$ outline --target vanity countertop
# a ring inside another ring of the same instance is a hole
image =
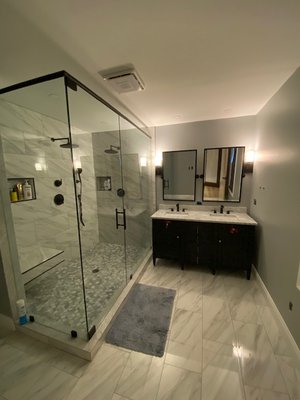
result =
[[[215,214],[211,211],[200,211],[188,210],[184,212],[182,211],[177,212],[166,209],[160,209],[151,216],[152,219],[159,219],[176,220],[183,221],[206,222],[215,223],[234,224],[253,225],[257,225],[257,222],[247,214],[242,212],[230,212],[230,214],[225,213],[221,214],[219,212]]]

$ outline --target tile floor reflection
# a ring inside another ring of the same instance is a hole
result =
[[[173,400],[300,400],[300,368],[299,361],[276,320],[261,290],[254,280],[247,281],[242,274],[220,274],[212,277],[210,271],[189,266],[183,272],[176,263],[158,260],[156,268],[150,263],[141,279],[141,283],[177,289],[177,292],[164,356],[160,358],[131,351],[103,343],[95,358],[90,363],[36,341],[21,334],[0,330],[0,400]]]

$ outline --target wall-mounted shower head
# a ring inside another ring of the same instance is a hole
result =
[[[53,142],[60,140],[67,140],[67,143],[61,144],[60,147],[63,148],[71,149],[72,148],[77,148],[80,146],[74,143],[73,142],[71,146],[71,144],[70,139],[67,137],[64,138],[51,138],[49,139]]]
[[[117,154],[120,149],[120,147],[112,145],[111,144],[109,149],[105,149],[104,152],[108,154]]]

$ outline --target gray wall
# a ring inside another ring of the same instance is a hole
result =
[[[257,143],[257,154],[254,171],[253,182],[253,196],[257,201],[257,205],[251,205],[251,214],[260,223],[259,248],[257,269],[267,288],[287,324],[297,343],[300,347],[300,292],[296,287],[300,253],[300,69],[298,69],[292,77],[288,80],[259,113],[257,117],[258,128]],[[288,308],[289,301],[293,302],[294,307],[291,313]]]
[[[232,146],[245,146],[249,150],[255,148],[256,138],[256,116],[248,116],[244,117],[205,121],[156,127],[156,152],[164,151],[181,150],[197,149],[197,173],[202,175],[203,169],[203,157],[205,148]],[[243,181],[243,185],[241,205],[248,207],[250,197],[252,176],[247,174]],[[157,200],[157,205],[163,203],[162,196],[162,179],[158,177],[156,180]],[[198,179],[196,185],[196,201],[202,201],[202,179]],[[202,203],[205,204],[214,204],[212,203]]]
[[[3,314],[7,316],[11,317],[11,312],[10,305],[6,283],[3,269],[2,258],[0,253],[0,314]]]

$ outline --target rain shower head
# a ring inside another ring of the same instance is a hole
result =
[[[108,154],[117,154],[118,152],[119,149],[120,151],[120,147],[112,145],[111,144],[109,149],[105,149],[104,152]]]
[[[67,137],[64,138],[51,138],[49,139],[53,142],[60,140],[67,140],[67,143],[61,144],[60,147],[63,148],[69,149],[73,148],[77,148],[80,146],[74,143],[71,144],[70,139]]]
[[[105,149],[104,152],[108,154],[117,154],[120,149],[120,147],[112,145],[110,145],[109,149]]]

